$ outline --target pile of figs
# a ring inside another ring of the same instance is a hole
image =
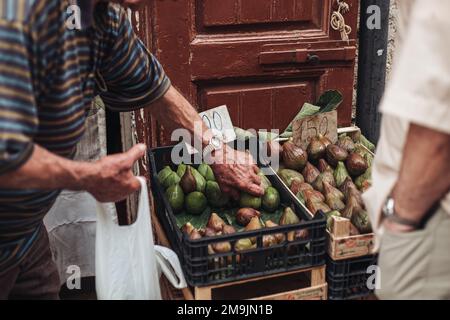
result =
[[[346,135],[342,133],[335,144],[326,137],[321,135],[312,138],[305,151],[291,140],[283,144],[281,152],[282,161],[278,174],[283,181],[296,196],[309,210],[313,214],[322,211],[327,215],[330,223],[331,216],[339,216],[349,219],[352,224],[352,235],[368,233],[372,232],[366,209],[362,199],[362,193],[368,189],[372,183],[371,176],[374,146],[361,134]]]

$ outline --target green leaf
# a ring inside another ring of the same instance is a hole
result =
[[[292,135],[293,128],[292,126],[294,121],[300,119],[317,114],[320,110],[320,107],[312,105],[313,104],[308,103],[304,103],[300,111],[293,120],[288,126],[283,134],[279,136],[283,138],[291,137]]]
[[[339,91],[335,90],[331,90],[324,92],[320,97],[316,104],[316,105],[320,107],[320,113],[323,113],[330,112],[337,109],[342,102],[343,101],[343,97],[341,93]]]

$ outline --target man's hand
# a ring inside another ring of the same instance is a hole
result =
[[[261,196],[265,193],[260,185],[261,183],[261,179],[257,174],[259,170],[252,156],[248,153],[237,151],[224,144],[222,149],[214,152],[213,159],[214,162],[211,166],[222,191],[231,195],[235,199],[239,199],[239,189],[255,196]]]
[[[132,170],[135,163],[145,155],[146,145],[140,144],[135,146],[126,153],[108,156],[92,164],[92,167],[84,180],[84,189],[90,193],[100,202],[117,202],[123,200],[129,195],[140,189],[140,182],[134,174]]]

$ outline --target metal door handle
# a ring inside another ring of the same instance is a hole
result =
[[[277,50],[261,52],[259,56],[259,63],[262,65],[291,64],[315,64],[326,61],[351,61],[355,60],[356,54],[356,46],[345,46],[345,47],[322,49],[298,49],[275,51]]]

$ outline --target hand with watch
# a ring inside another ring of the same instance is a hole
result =
[[[212,129],[212,135],[203,150],[203,161],[211,165],[214,172],[216,179],[220,186],[222,191],[231,195],[235,199],[239,199],[239,190],[244,190],[249,193],[256,196],[262,196],[264,192],[261,186],[261,179],[257,174],[259,170],[252,156],[248,153],[235,150],[227,145],[224,141],[222,133]]]
[[[392,195],[387,198],[387,199],[382,209],[383,219],[383,225],[386,230],[396,233],[401,233],[412,232],[420,229],[422,225],[422,221],[416,221],[410,218],[405,216],[401,211],[397,211],[396,202]]]

